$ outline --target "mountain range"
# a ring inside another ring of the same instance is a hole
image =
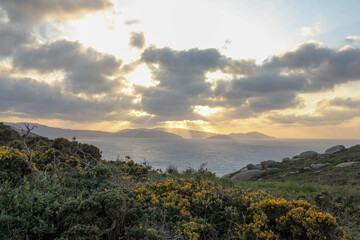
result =
[[[130,129],[126,129],[115,132],[98,131],[90,130],[79,130],[67,129],[51,127],[44,125],[33,123],[17,123],[16,125],[21,127],[25,124],[29,124],[29,126],[37,126],[33,129],[32,133],[38,135],[44,136],[53,139],[59,137],[64,137],[70,139],[74,137],[79,138],[104,137],[113,137],[136,138],[154,138],[177,139],[183,138],[202,139],[206,138],[211,139],[268,139],[273,137],[258,132],[242,133],[234,133],[227,135],[221,135],[214,133],[202,131],[194,130],[189,130],[177,128],[158,128],[148,129],[144,128]],[[10,123],[3,123],[10,126],[14,126],[14,124]]]

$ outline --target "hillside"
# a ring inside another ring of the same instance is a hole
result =
[[[360,239],[360,145],[356,145],[347,149],[340,145],[329,148],[326,152],[321,154],[311,151],[302,152],[298,155],[291,158],[284,158],[281,163],[270,160],[264,161],[258,164],[249,164],[247,167],[223,177],[236,181],[239,186],[255,190],[264,190],[276,196],[288,199],[303,199],[317,205],[321,208],[334,214],[340,221],[344,223],[346,231],[355,239]]]
[[[300,240],[307,239],[346,239],[346,235],[357,228],[351,218],[357,215],[347,215],[346,222],[331,215],[338,212],[330,212],[319,204],[273,196],[271,192],[239,186],[237,182],[218,178],[202,166],[199,170],[189,169],[181,173],[170,167],[166,172],[154,171],[150,166],[138,164],[131,160],[123,161],[106,161],[101,158],[101,150],[94,146],[60,138],[53,140],[38,136],[21,136],[14,131],[0,124],[0,220],[0,239],[136,239],[247,239],[251,240],[260,239]],[[350,225],[345,233],[340,227]],[[24,144],[31,148],[24,148]]]
[[[218,135],[211,136],[206,139],[231,139],[231,137],[227,135],[226,135],[216,134]]]
[[[48,126],[35,123],[25,123],[30,125],[31,126],[36,126],[32,132],[32,133],[52,139],[59,137],[63,137],[66,138],[71,139],[74,137],[78,138],[99,137],[109,137],[113,136],[113,133],[103,131],[81,130],[66,129],[62,128],[50,127]],[[24,124],[24,123],[16,123],[16,125],[21,126],[25,125]],[[5,123],[6,125],[10,126],[14,125],[11,123]]]
[[[127,130],[122,130],[118,132],[113,134],[113,136],[117,137],[134,138],[157,138],[176,139],[181,139],[182,137],[178,135],[171,133],[156,130],[148,129],[125,129]]]
[[[258,132],[249,132],[247,133],[232,133],[227,135],[219,134],[214,135],[207,138],[208,139],[244,139],[248,140],[267,139],[273,139],[276,137],[269,136],[265,134]]]
[[[174,134],[163,131],[151,129],[126,129],[115,133],[102,131],[84,130],[79,130],[67,129],[51,127],[44,125],[33,123],[17,123],[16,125],[20,127],[24,126],[24,124],[29,124],[29,126],[37,126],[33,129],[32,134],[34,134],[52,139],[59,137],[63,137],[68,139],[72,139],[73,137],[78,138],[105,137],[113,137],[136,138],[163,138],[178,139],[183,137]],[[4,123],[7,125],[12,127],[15,125],[11,123]]]
[[[249,132],[247,133],[233,133],[229,134],[229,137],[235,139],[271,139],[276,138],[259,132]]]
[[[179,128],[156,128],[153,130],[158,130],[172,133],[183,137],[184,138],[197,139],[201,139],[210,137],[214,135],[216,135],[216,133],[209,132],[196,130],[183,129]]]

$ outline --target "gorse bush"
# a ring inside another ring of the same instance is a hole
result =
[[[262,192],[246,192],[236,188],[226,189],[215,182],[198,177],[189,179],[170,179],[156,183],[147,183],[133,189],[136,199],[141,202],[147,218],[139,223],[138,228],[145,234],[147,230],[156,231],[165,238],[179,237],[185,239],[218,239],[223,238],[234,239],[238,238],[253,239],[337,239],[344,238],[344,233],[330,214],[319,212],[315,206],[303,201],[287,201],[283,199],[277,199]]]

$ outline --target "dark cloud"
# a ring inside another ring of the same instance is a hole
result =
[[[140,24],[142,22],[138,19],[133,19],[129,20],[127,20],[124,22],[127,26],[128,25]]]
[[[165,116],[169,120],[173,120],[177,119],[177,116],[181,116],[181,120],[188,119],[193,115],[193,110],[188,106],[191,106],[192,102],[190,102],[190,97],[186,93],[179,91],[169,89],[165,89],[161,88],[152,87],[150,88],[142,88],[141,91],[138,87],[138,91],[140,90],[143,96],[142,99],[142,108],[148,112],[157,116]]]
[[[8,16],[12,21],[25,23],[25,24],[37,22],[43,20],[62,20],[70,18],[78,18],[86,14],[86,13],[93,12],[109,8],[113,5],[110,0],[41,0],[0,0],[0,6],[7,12]]]
[[[0,75],[0,112],[23,117],[30,117],[50,119],[56,119],[54,118],[76,121],[120,120],[124,119],[126,110],[132,107],[131,98],[123,95],[114,95],[99,99],[92,99],[94,98],[85,99],[72,94],[62,92],[61,87],[32,79],[28,78],[15,78],[4,75]]]
[[[315,43],[308,43],[300,45],[297,49],[293,51],[289,51],[276,56],[271,57],[270,60],[265,61],[262,67],[266,69],[270,68],[274,69],[287,68],[291,69],[306,68],[315,68],[329,59],[334,51],[324,46],[319,43],[313,42]]]
[[[260,65],[251,64],[251,62],[242,63],[240,68],[235,68],[234,65],[235,60],[228,60],[228,65],[222,70],[232,67],[234,78],[230,80],[221,80],[216,82],[213,94],[219,100],[212,104],[228,108],[238,108],[243,111],[234,111],[239,113],[244,112],[244,108],[249,108],[248,110],[257,113],[273,110],[298,107],[302,105],[302,101],[298,98],[298,94],[305,93],[315,93],[332,89],[337,85],[351,81],[356,81],[360,80],[360,49],[349,47],[335,51],[318,43],[308,43],[302,45],[293,51],[286,52],[270,58]],[[240,76],[236,77],[236,70],[241,71]]]
[[[264,96],[252,97],[248,99],[248,107],[252,110],[250,111],[259,112],[265,112],[269,110],[274,110],[291,108],[296,107],[302,104],[302,100],[296,96],[296,94],[292,92],[280,92],[280,93],[268,95],[269,96]]]
[[[240,60],[236,60],[228,58],[227,61],[226,65],[223,69],[223,72],[226,73],[232,74],[236,76],[237,75],[246,75],[248,76],[254,74],[259,70],[254,59],[244,60],[245,59]]]
[[[242,79],[238,80],[233,80],[233,90],[246,91],[258,93],[280,92],[285,91],[299,91],[303,88],[306,83],[306,78],[303,76],[298,74],[290,75],[279,75],[278,73],[270,72],[264,72],[266,73],[261,73],[257,75]]]
[[[35,41],[35,39],[34,35],[27,30],[20,26],[0,21],[0,56],[2,57],[11,55],[15,49],[24,44],[31,43]]]
[[[91,48],[86,48],[78,42],[74,42],[63,40],[57,40],[57,41],[37,47],[24,47],[19,49],[14,56],[13,64],[16,69],[25,70],[35,70],[41,73],[49,73],[60,70],[65,72],[66,76],[64,82],[67,89],[75,93],[85,93],[89,94],[100,93],[108,93],[113,91],[120,86],[120,81],[117,79],[112,79],[119,71],[122,61],[111,55],[98,52]]]
[[[322,101],[319,105],[321,107],[328,105],[328,106],[341,107],[350,109],[359,110],[359,116],[360,114],[360,99],[346,98],[334,98],[334,99]]]
[[[143,32],[131,32],[129,44],[129,46],[134,48],[143,49],[145,45],[145,37]]]

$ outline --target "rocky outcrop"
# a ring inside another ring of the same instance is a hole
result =
[[[250,181],[255,179],[261,176],[265,171],[263,170],[254,169],[252,170],[247,170],[241,171],[234,175],[231,179],[231,180],[244,181]]]
[[[262,168],[253,164],[248,164],[246,168],[249,170],[260,169]]]
[[[303,158],[309,158],[314,157],[318,155],[318,153],[314,151],[307,151],[300,153],[299,157],[300,156]]]
[[[292,156],[291,161],[305,160],[304,159],[302,156],[299,155],[297,155],[293,157]]]
[[[352,146],[348,149],[355,149],[360,148],[360,144],[358,144],[356,145]]]
[[[316,164],[311,164],[310,167],[312,169],[317,169],[325,167],[331,164],[329,163],[318,163]]]
[[[360,163],[358,162],[343,162],[345,163],[341,163],[335,166],[335,167],[342,168],[354,165],[355,164]]]
[[[261,165],[263,170],[267,170],[267,168],[275,164],[277,162],[273,160],[268,160],[266,161],[261,162]]]
[[[292,160],[290,158],[286,157],[282,159],[282,162],[285,163],[289,162]]]
[[[330,148],[325,151],[325,154],[332,154],[345,150],[345,146],[343,145],[337,145],[335,146],[334,146]]]

